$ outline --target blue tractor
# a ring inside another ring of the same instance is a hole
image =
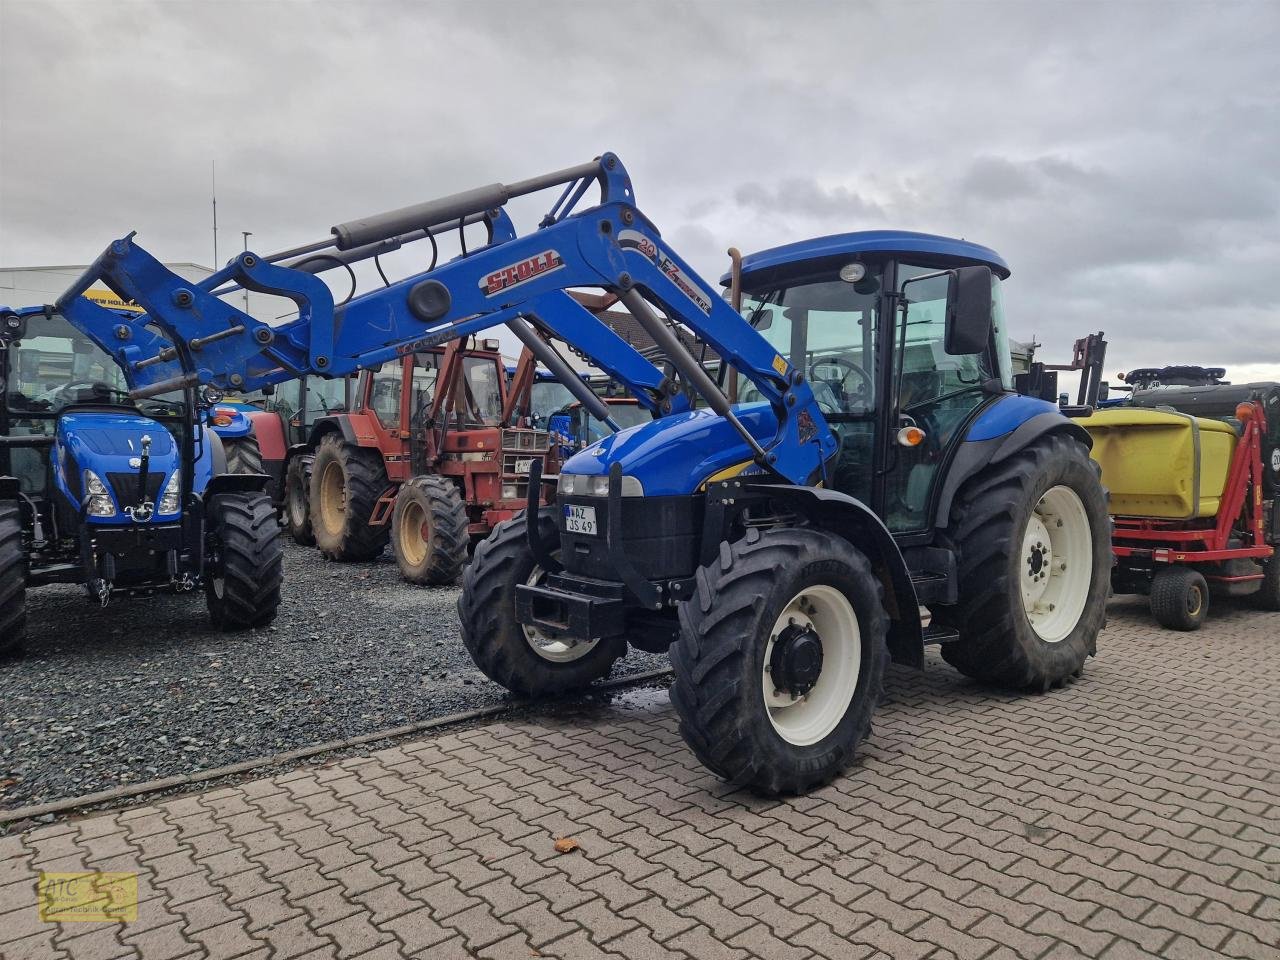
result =
[[[736,259],[720,290],[695,274],[637,207],[630,179],[618,158],[608,153],[590,162],[517,183],[492,185],[337,225],[325,239],[266,257],[244,252],[209,280],[190,285],[127,237],[113,243],[56,307],[120,361],[136,398],[206,383],[245,390],[310,372],[335,376],[504,323],[600,422],[619,426],[548,341],[562,340],[629,391],[652,419],[594,442],[563,464],[553,506],[538,507],[539,463],[532,464],[528,512],[497,527],[466,569],[458,608],[463,642],[482,671],[512,691],[539,697],[579,688],[607,674],[629,647],[669,652],[675,675],[671,694],[686,742],[713,772],[768,794],[810,790],[847,766],[869,728],[890,660],[921,667],[930,643],[959,671],[985,682],[1040,692],[1079,675],[1102,627],[1111,561],[1106,497],[1083,430],[1052,403],[1014,393],[1001,297],[1009,269],[997,253],[969,242],[898,231],[853,233],[811,240]],[[323,250],[337,268],[472,223],[484,224],[486,242],[463,245],[463,255],[335,306],[327,285],[295,264]],[[643,356],[574,299],[583,287],[616,296],[657,349]],[[299,318],[272,327],[215,295],[239,286],[292,298]],[[560,197],[535,230],[519,236],[503,207],[509,199],[554,187]],[[123,330],[80,294],[98,281],[150,312]],[[579,209],[593,184],[600,202]]]
[[[204,589],[212,621],[224,630],[264,625],[276,616],[282,573],[278,526],[259,471],[252,470],[257,451],[248,418],[217,407],[217,391],[189,389],[135,401],[111,356],[51,309],[0,310],[0,374],[4,387],[0,423],[0,653],[15,653],[23,646],[27,627],[26,590],[49,583],[81,583],[92,600],[105,606],[114,595]]]

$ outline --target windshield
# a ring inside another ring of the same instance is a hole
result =
[[[530,392],[530,410],[531,426],[537,429],[546,430],[552,416],[575,402],[573,395],[559,380],[536,380],[532,385]]]
[[[491,424],[500,420],[502,408],[502,375],[500,365],[493,360],[480,357],[466,357],[463,361],[463,370],[465,402],[463,406],[463,420],[476,424]]]
[[[16,413],[54,415],[73,403],[112,403],[133,406],[122,371],[105,352],[61,317],[31,319],[27,336],[13,345],[9,352],[6,400],[9,410]]]
[[[807,375],[820,409],[829,416],[866,416],[874,410],[875,335],[879,285],[878,276],[870,270],[861,282],[852,283],[839,279],[834,269],[828,274],[763,291],[744,294],[742,315],[783,355]],[[748,382],[740,387],[739,400],[746,402],[762,400],[759,390]]]
[[[612,403],[607,405],[611,417],[618,426],[619,430],[623,430],[646,423],[652,422],[652,417],[648,410],[635,403]],[[580,446],[588,446],[613,433],[605,424],[589,414],[585,414],[585,423],[581,430],[582,435],[578,438]]]

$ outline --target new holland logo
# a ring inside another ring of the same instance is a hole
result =
[[[486,296],[493,296],[503,291],[522,284],[548,273],[565,267],[560,255],[554,250],[548,250],[489,274],[478,282]]]

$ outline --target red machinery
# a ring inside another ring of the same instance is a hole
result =
[[[351,413],[318,419],[309,441],[315,455],[309,466],[305,501],[300,496],[304,478],[301,468],[290,474],[289,527],[298,541],[312,539],[325,555],[335,560],[365,560],[379,555],[390,538],[403,575],[413,583],[428,584],[452,583],[462,568],[470,540],[486,537],[493,527],[527,506],[529,469],[534,460],[541,460],[544,474],[549,474],[547,432],[512,425],[521,390],[527,393],[536,361],[526,349],[509,384],[496,340],[468,341],[416,352],[361,375]]]
[[[1199,629],[1208,610],[1209,592],[1234,596],[1253,595],[1267,609],[1280,609],[1280,560],[1274,559],[1275,509],[1264,497],[1264,466],[1262,460],[1262,439],[1266,432],[1265,414],[1261,403],[1254,401],[1239,404],[1235,413],[1242,430],[1231,459],[1219,509],[1214,517],[1190,520],[1116,517],[1113,538],[1116,592],[1150,592],[1153,616],[1164,626],[1184,630]]]

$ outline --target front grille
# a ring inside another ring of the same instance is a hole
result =
[[[548,435],[545,431],[521,429],[506,429],[501,432],[501,448],[503,452],[514,451],[543,452],[548,448]]]
[[[131,505],[137,502],[138,474],[127,472],[108,472],[107,480],[115,494],[118,503],[122,506]],[[148,472],[146,483],[146,499],[154,503],[157,502],[164,477],[163,472],[157,471]]]

